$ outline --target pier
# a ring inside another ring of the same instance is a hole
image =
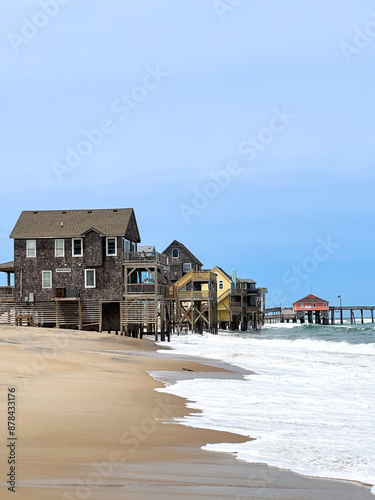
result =
[[[335,312],[338,311],[340,319],[340,324],[343,324],[343,311],[350,311],[350,316],[351,324],[356,324],[355,310],[360,312],[360,320],[363,325],[364,323],[364,311],[370,312],[371,318],[372,323],[374,323],[374,314],[375,306],[330,306],[329,309],[330,310],[331,324],[335,324]]]
[[[324,321],[326,317],[323,318],[319,313],[319,311],[307,311],[307,322],[310,324],[329,324],[334,325],[337,319],[340,324],[344,324],[344,311],[350,311],[350,324],[357,324],[357,321],[364,325],[365,315],[365,311],[370,313],[371,322],[374,323],[374,314],[375,306],[329,306],[329,321]],[[303,312],[303,317],[301,312],[293,311],[292,308],[275,307],[266,309],[264,319],[265,323],[292,322],[297,323],[299,319],[301,323],[305,323],[305,312]],[[338,319],[335,315],[337,311],[339,315]],[[356,318],[355,312],[359,313]]]
[[[274,307],[276,308],[271,308],[265,309],[264,314],[264,323],[276,323],[280,322],[282,323],[287,322],[287,323],[291,322],[296,323],[297,321],[297,316],[295,311],[291,308]]]

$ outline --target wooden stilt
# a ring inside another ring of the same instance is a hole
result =
[[[82,330],[83,325],[82,324],[82,308],[81,301],[82,300],[78,299],[78,326],[79,330]]]
[[[55,301],[56,303],[56,328],[60,328],[59,315],[59,304],[57,300]]]

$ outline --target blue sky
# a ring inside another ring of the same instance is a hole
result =
[[[160,252],[174,239],[180,240],[197,255],[207,268],[218,265],[243,277],[251,277],[270,290],[268,305],[288,305],[311,291],[337,304],[340,293],[344,304],[375,304],[374,281],[374,104],[375,6],[373,1],[347,0],[325,2],[225,0],[107,0],[21,0],[0,3],[0,50],[3,67],[1,79],[2,127],[0,138],[1,176],[0,261],[12,260],[13,244],[8,238],[21,210],[134,207],[144,244],[155,244]]]

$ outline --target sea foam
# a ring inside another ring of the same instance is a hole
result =
[[[171,344],[175,353],[219,359],[255,372],[241,380],[204,379],[182,380],[159,390],[186,398],[192,413],[177,421],[188,426],[228,431],[255,438],[252,442],[231,444],[225,443],[206,445],[204,449],[229,452],[248,462],[265,463],[307,475],[359,481],[368,484],[375,484],[375,456],[374,447],[375,411],[373,382],[375,374],[375,347],[373,343],[354,344],[347,341],[337,342],[311,338],[292,339],[285,338],[285,331],[279,326],[284,338],[267,338],[266,331],[258,336],[250,334],[188,335],[177,337],[173,336]]]

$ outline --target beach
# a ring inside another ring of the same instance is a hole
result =
[[[241,373],[230,366],[186,356],[157,353],[160,348],[151,340],[141,340],[102,333],[25,327],[0,326],[0,410],[1,446],[0,453],[0,497],[33,500],[57,499],[66,500],[78,499],[113,500],[125,499],[144,500],[203,498],[208,499],[321,499],[334,500],[373,499],[370,488],[359,483],[307,477],[288,471],[238,460],[232,454],[201,450],[202,445],[220,443],[242,443],[250,438],[238,434],[183,426],[173,420],[190,414],[184,398],[154,390],[165,385],[151,377],[150,372],[171,372],[174,379],[198,376],[230,378],[241,378]],[[6,442],[14,443],[16,478],[15,493],[8,491],[5,477],[9,472],[9,447]],[[15,397],[15,436],[7,434],[8,396],[10,389]]]

